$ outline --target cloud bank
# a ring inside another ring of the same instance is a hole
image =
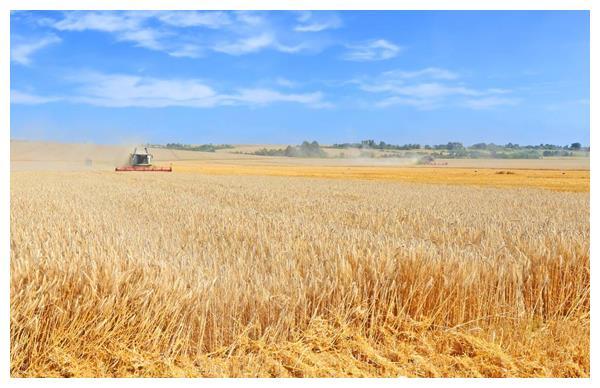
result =
[[[30,65],[32,61],[32,56],[38,51],[48,46],[61,42],[60,38],[53,34],[46,36],[39,39],[26,41],[21,41],[14,43],[11,49],[11,61],[21,65]]]
[[[103,107],[132,107],[153,108],[180,107],[209,108],[221,106],[264,106],[276,103],[296,103],[312,108],[325,108],[333,106],[324,99],[324,94],[320,91],[304,93],[285,93],[274,89],[264,88],[239,88],[229,92],[217,91],[203,80],[174,78],[170,79],[121,74],[106,74],[94,72],[89,72],[68,78],[68,82],[74,86],[70,95],[59,97],[51,97],[32,94],[17,90],[11,90],[11,104],[42,104],[59,101],[64,101],[72,103],[80,103]]]

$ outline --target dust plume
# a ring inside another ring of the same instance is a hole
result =
[[[126,162],[129,154],[133,148],[126,146],[99,145],[90,143],[80,144],[68,144],[53,142],[11,140],[11,171],[18,171],[22,170],[43,171],[109,170]]]

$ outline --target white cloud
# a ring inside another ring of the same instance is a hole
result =
[[[254,11],[236,11],[235,13],[237,21],[244,24],[250,25],[255,27],[266,23],[265,18],[258,13]]]
[[[59,20],[44,19],[44,24],[60,31],[96,31],[112,34],[117,41],[133,42],[136,46],[166,53],[171,56],[195,58],[201,56],[210,50],[236,56],[253,53],[268,49],[291,54],[308,51],[317,52],[330,44],[326,39],[307,38],[305,34],[287,30],[290,26],[284,24],[277,18],[267,17],[265,13],[249,11],[226,12],[216,11],[69,11]],[[341,20],[336,15],[328,13],[319,13],[297,24],[298,31],[315,32],[341,25]],[[199,28],[212,30],[219,29],[218,35],[213,31],[198,31]]]
[[[294,31],[301,32],[318,32],[329,29],[333,29],[341,27],[342,23],[341,19],[335,14],[318,12],[314,13],[309,11],[305,11],[300,13],[297,19],[298,23],[294,28]]]
[[[232,55],[240,55],[255,52],[267,47],[272,46],[275,42],[273,36],[264,32],[263,34],[246,38],[233,42],[224,42],[217,44],[212,48],[216,51],[226,53]]]
[[[280,86],[288,88],[293,88],[299,85],[297,83],[283,77],[277,77],[274,82]]]
[[[413,71],[397,70],[387,71],[376,77],[355,79],[350,82],[358,85],[359,90],[380,95],[381,99],[375,102],[374,106],[383,108],[398,105],[404,105],[416,107],[420,109],[432,109],[449,105],[456,105],[474,109],[483,109],[501,105],[516,105],[520,99],[500,96],[511,93],[509,89],[494,88],[480,89],[466,86],[456,81],[460,76],[452,71],[435,67],[429,67]]]
[[[301,43],[297,45],[286,45],[277,41],[272,33],[262,33],[262,34],[239,39],[235,41],[222,41],[216,44],[212,48],[212,50],[223,53],[237,56],[257,52],[268,48],[282,52],[289,53],[296,53],[298,52],[312,49],[311,45],[307,43]]]
[[[403,79],[426,78],[438,79],[451,80],[458,78],[458,74],[448,70],[440,68],[434,67],[429,67],[424,69],[413,71],[394,70],[383,73],[383,76],[389,78]]]
[[[134,42],[137,46],[146,48],[154,50],[163,50],[164,48],[163,44],[159,42],[162,38],[162,34],[155,30],[148,28],[139,28],[141,29],[127,30],[122,32],[117,36],[118,40],[126,41],[130,41]]]
[[[381,108],[385,108],[396,105],[403,105],[410,106],[422,109],[428,108],[432,108],[435,106],[432,101],[424,100],[420,99],[403,97],[397,96],[391,96],[393,97],[388,97],[376,102],[374,106]]]
[[[349,50],[343,55],[343,59],[351,61],[379,61],[393,58],[400,54],[403,48],[384,39],[379,39],[361,44],[346,46]]]
[[[10,99],[12,104],[35,105],[48,103],[53,102],[60,100],[60,98],[56,97],[45,96],[41,96],[13,89],[11,91],[11,95]]]
[[[63,19],[53,24],[53,27],[62,31],[77,31],[94,30],[108,32],[115,32],[133,30],[138,29],[142,21],[151,15],[143,12],[137,13],[133,12],[129,13],[101,12],[72,11],[66,13]]]
[[[196,58],[201,56],[203,52],[203,48],[197,45],[191,44],[183,44],[183,45],[168,52],[169,55],[175,57],[181,57]]]
[[[487,90],[488,93],[495,94],[506,94],[511,93],[511,90],[507,89],[497,88],[491,88]]]
[[[241,89],[236,95],[228,96],[234,101],[246,103],[253,105],[264,105],[276,102],[291,102],[303,104],[315,107],[324,107],[330,105],[323,101],[323,96],[321,92],[298,94],[287,94],[269,89]]]
[[[187,27],[204,27],[216,29],[229,25],[232,23],[231,19],[227,13],[219,11],[211,12],[187,11],[173,11],[169,12],[161,13],[157,16],[159,20],[169,25],[182,28]]]
[[[358,84],[361,90],[370,92],[379,93],[385,92],[404,95],[409,95],[421,98],[428,97],[434,97],[452,94],[477,95],[478,92],[460,85],[450,85],[440,82],[452,80],[459,78],[458,74],[445,69],[434,67],[430,67],[419,70],[407,71],[398,69],[384,72],[378,76],[365,79],[365,78],[352,80],[351,83]]]
[[[472,109],[487,109],[499,106],[512,106],[518,104],[520,100],[516,98],[509,98],[494,96],[485,97],[476,99],[470,99],[464,102],[466,106]]]
[[[333,106],[325,100],[322,92],[298,93],[284,93],[276,90],[264,88],[242,88],[227,92],[219,92],[202,80],[196,79],[164,79],[123,74],[106,74],[90,72],[78,74],[67,79],[74,87],[70,95],[62,98],[39,96],[13,90],[11,96],[11,102],[15,104],[41,104],[61,100],[74,103],[80,103],[105,107],[131,107],[158,108],[178,106],[184,107],[207,108],[230,105],[263,106],[275,103],[295,103],[314,108],[323,108]]]
[[[153,28],[148,27],[143,25],[147,20],[158,13],[150,11],[124,12],[101,12],[72,11],[65,14],[65,18],[54,23],[53,27],[61,31],[79,31],[92,30],[110,33],[114,34],[117,40],[122,41],[129,41],[134,43],[138,46],[154,50],[162,50],[166,47],[160,42],[165,38],[164,34]]]
[[[11,49],[11,59],[12,61],[22,65],[27,65],[31,64],[31,56],[36,52],[50,45],[55,44],[61,42],[60,38],[54,35],[50,35],[34,41],[32,41],[15,43]]]
[[[433,82],[431,83],[421,83],[412,85],[400,86],[393,84],[383,84],[368,86],[363,86],[362,90],[373,92],[389,92],[400,95],[404,95],[422,99],[429,98],[435,98],[453,95],[461,95],[474,96],[482,94],[475,90],[461,86],[454,86]]]
[[[81,102],[93,105],[112,107],[156,107],[179,106],[208,107],[218,105],[221,97],[210,87],[201,81],[194,79],[161,79],[129,75],[89,73],[71,80],[79,84],[76,89],[76,93],[70,100],[76,102]]]
[[[285,45],[277,42],[273,46],[273,48],[281,52],[290,53],[297,53],[303,51],[308,51],[313,50],[317,47],[305,42],[295,45]]]
[[[314,24],[300,25],[296,26],[293,31],[302,32],[317,32],[332,28],[337,28],[337,24],[321,23],[312,23]]]

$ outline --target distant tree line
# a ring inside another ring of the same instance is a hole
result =
[[[317,141],[307,142],[309,141],[305,141],[298,146],[288,146],[284,149],[269,149],[265,148],[258,150],[253,153],[254,155],[269,156],[301,157],[307,157],[322,158],[327,157],[326,151],[323,151],[321,147]]]
[[[439,151],[432,152],[430,155],[437,158],[452,159],[477,159],[482,158],[505,159],[540,159],[542,155],[536,150],[521,150],[506,152],[494,150],[487,152],[463,148],[464,149],[459,149],[449,150],[445,152]]]
[[[398,145],[370,139],[355,143],[347,143],[333,144],[331,148],[342,149],[361,149],[361,157],[380,157],[384,158],[405,157],[421,157],[425,152],[433,158],[452,159],[466,158],[471,159],[484,158],[507,159],[539,159],[543,157],[574,156],[576,151],[590,152],[590,147],[584,147],[578,142],[563,146],[550,144],[528,145],[523,146],[513,143],[509,143],[502,145],[491,143],[477,143],[470,146],[465,146],[460,142],[449,142],[445,144],[429,145],[422,145],[415,143]],[[328,156],[317,141],[303,141],[300,145],[277,149],[263,148],[249,154],[265,156],[305,157],[310,158],[324,158]],[[154,147],[181,150],[208,152],[214,152],[219,149],[235,148],[228,144],[209,144],[193,145],[177,143],[168,143],[164,145],[147,145]],[[386,153],[374,153],[373,150],[391,151]],[[337,157],[345,157],[344,153]],[[396,151],[410,151],[400,153]]]
[[[180,150],[196,151],[205,152],[214,152],[219,149],[226,149],[235,148],[231,145],[227,144],[216,144],[218,145],[208,144],[194,145],[175,143],[168,143],[165,145],[152,145],[152,147],[158,148],[162,148]]]
[[[349,143],[333,144],[331,148],[344,149],[352,148],[365,149],[393,150],[408,150],[421,149],[421,144],[409,144],[399,145],[389,144],[383,141],[377,143],[373,140],[364,140],[359,143]]]
[[[410,143],[401,145],[393,144],[389,144],[383,141],[377,142],[374,140],[364,140],[358,143],[337,143],[332,145],[332,148],[345,149],[349,148],[368,149],[391,150],[417,150],[421,149],[432,150],[437,150],[458,151],[467,149],[480,150],[521,150],[548,150],[589,151],[589,147],[584,147],[578,142],[563,146],[550,144],[530,145],[521,146],[510,142],[504,145],[499,145],[492,143],[477,143],[466,147],[460,142],[449,142],[445,144],[431,145],[423,145]]]
[[[543,150],[552,150],[559,151],[557,150],[580,151],[589,151],[589,147],[582,147],[581,143],[576,142],[569,145],[564,145],[564,146],[549,144],[529,145],[521,146],[518,144],[514,144],[510,142],[504,145],[497,145],[493,143],[475,143],[468,148],[485,150],[504,149],[516,150],[520,149]]]

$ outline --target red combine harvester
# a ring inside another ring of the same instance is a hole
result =
[[[173,168],[169,167],[161,167],[152,165],[152,160],[153,156],[148,151],[145,146],[144,152],[137,152],[137,148],[135,148],[133,153],[130,154],[129,165],[115,168],[115,171],[119,172],[134,171],[166,172],[171,172]]]

